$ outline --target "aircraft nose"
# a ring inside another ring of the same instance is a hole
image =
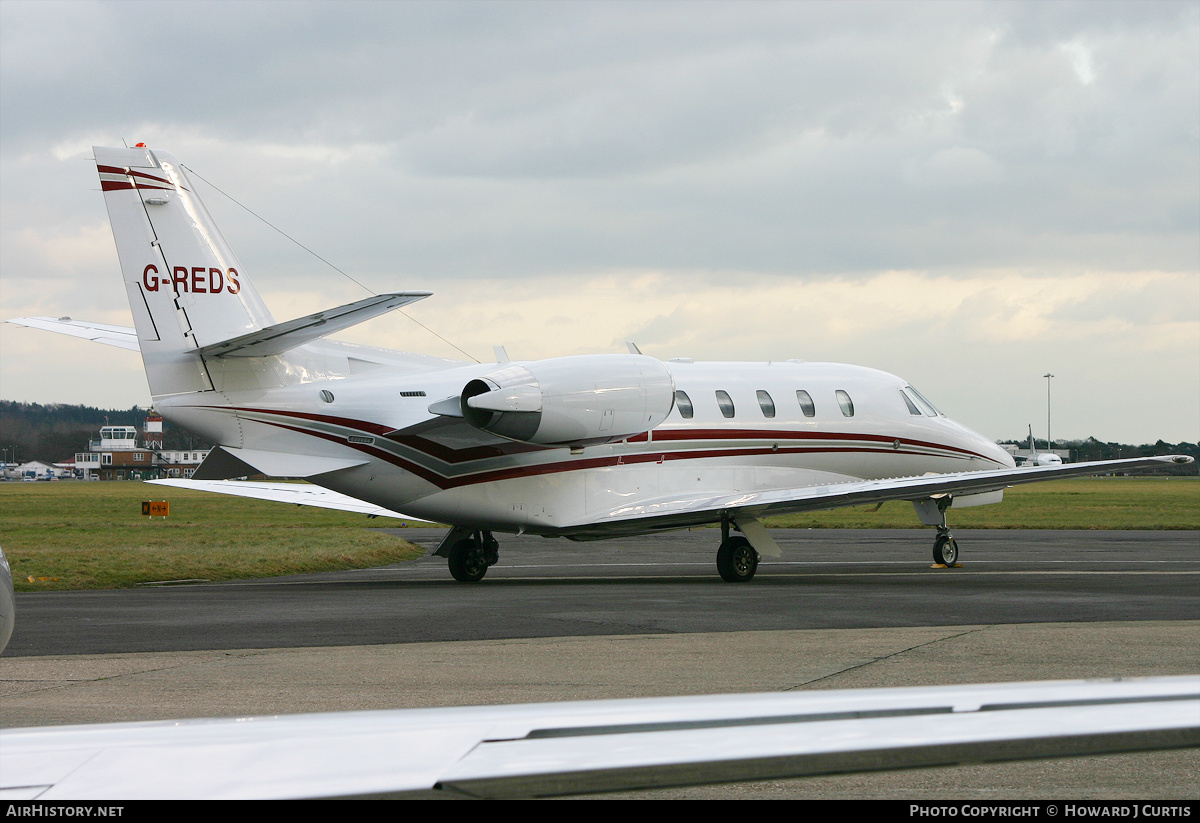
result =
[[[978,455],[988,461],[995,464],[985,468],[1015,468],[1015,460],[1007,451],[992,440],[977,432],[955,421],[950,421],[961,433],[969,448]]]
[[[986,444],[989,450],[983,453],[990,458],[997,461],[1004,467],[1011,468],[1015,468],[1015,460],[1010,453],[997,444],[987,439]]]

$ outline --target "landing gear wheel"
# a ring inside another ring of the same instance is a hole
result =
[[[943,565],[949,568],[954,567],[957,562],[959,553],[957,544],[954,538],[948,534],[939,534],[935,540],[933,548],[933,558],[935,564]]]
[[[746,582],[752,579],[756,571],[759,558],[758,554],[745,537],[735,536],[727,539],[720,545],[717,555],[717,569],[723,580],[731,583]]]
[[[484,537],[482,543],[482,549],[485,562],[487,566],[495,565],[498,561],[499,542],[492,537],[490,532],[484,532]]]
[[[448,560],[449,571],[458,582],[478,582],[485,576],[488,566],[486,551],[483,545],[478,541],[472,538],[465,538],[455,543],[449,551]]]

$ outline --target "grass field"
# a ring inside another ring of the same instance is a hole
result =
[[[17,591],[128,587],[149,582],[192,579],[225,580],[376,566],[420,557],[421,549],[378,530],[399,525],[395,520],[369,520],[361,515],[125,482],[0,483],[0,542],[9,558]],[[951,511],[950,524],[955,529],[980,528],[1097,529],[1200,529],[1200,477],[1112,477],[1063,480],[1008,489],[1003,504]],[[767,519],[768,526],[801,528],[920,528],[910,504],[893,502],[876,511],[854,508]],[[141,500],[170,500],[170,518],[149,520],[141,515]]]
[[[398,526],[397,521],[369,520],[363,515],[153,486],[131,481],[0,483],[0,539],[11,566],[17,591],[110,588],[121,588],[154,581],[190,579],[226,580],[375,566],[412,559],[423,554],[420,548],[367,526]],[[149,519],[141,515],[141,500],[169,500],[172,511],[167,519]]]

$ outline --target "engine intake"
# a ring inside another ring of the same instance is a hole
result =
[[[674,382],[664,363],[645,355],[590,355],[556,358],[505,367],[468,383],[459,398],[463,417],[473,427],[513,440],[549,445],[583,446],[618,441],[650,430],[666,419],[674,404]]]

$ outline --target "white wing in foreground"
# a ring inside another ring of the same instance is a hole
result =
[[[15,324],[60,333],[130,350],[141,351],[134,328],[90,322],[76,321],[69,318],[58,318],[35,316],[10,319],[6,321]]]
[[[279,483],[221,480],[162,479],[144,482],[152,484],[279,502],[354,512],[368,515],[396,518],[418,522],[428,522],[314,485],[299,483]]]
[[[492,797],[547,796],[602,791],[1188,747],[1200,746],[1200,676],[1156,678],[665,698],[52,727],[0,731],[0,796],[6,799],[279,798],[358,796]]]

